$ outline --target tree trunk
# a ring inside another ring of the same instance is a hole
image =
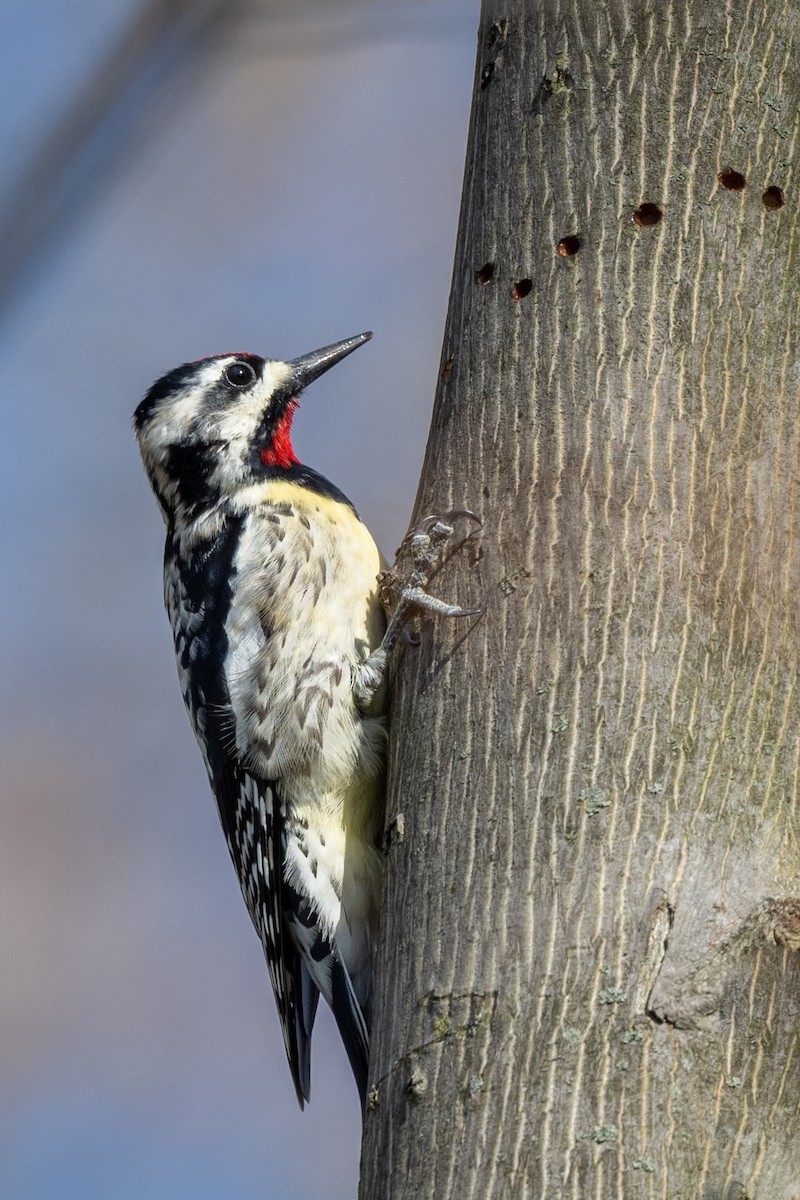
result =
[[[483,5],[461,221],[440,381],[416,513],[471,506],[484,518],[481,552],[458,555],[436,581],[437,595],[486,608],[477,622],[435,622],[401,662],[394,695],[385,908],[378,969],[371,1094],[363,1147],[361,1198],[597,1200],[795,1200],[800,1194],[800,853],[796,792],[800,775],[800,446],[798,341],[800,2],[638,5],[620,0],[511,0],[499,8]]]

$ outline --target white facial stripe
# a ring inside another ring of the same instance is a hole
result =
[[[220,380],[225,370],[239,356],[231,355],[206,364],[199,370],[192,387],[160,404],[157,419],[149,421],[142,432],[142,441],[147,453],[157,460],[163,450],[186,439],[202,405],[206,391]],[[231,442],[252,438],[262,419],[271,395],[289,379],[292,368],[288,363],[269,362],[265,365],[263,377],[254,388],[238,397],[233,393],[229,406],[208,419],[208,433],[212,438]]]
[[[262,421],[271,397],[291,376],[292,368],[288,363],[269,362],[265,365],[262,379],[253,387],[244,391],[240,396],[233,395],[228,405],[210,421],[216,436],[230,444],[243,443],[249,445]],[[236,361],[235,355],[221,363],[218,368],[218,378],[230,363]]]
[[[224,494],[231,494],[248,475],[253,442],[274,393],[291,377],[292,368],[289,364],[280,362],[266,362],[262,377],[254,386],[231,398],[229,403],[209,420],[208,429],[210,436],[226,443],[224,452],[220,454],[211,481]],[[221,372],[236,359],[233,355],[221,365]]]
[[[145,452],[157,461],[165,449],[186,440],[193,422],[196,418],[204,391],[219,378],[221,371],[219,363],[208,363],[198,374],[192,386],[159,403],[155,417],[146,423],[140,436]]]
[[[252,469],[251,455],[254,441],[273,397],[291,378],[293,368],[289,363],[268,361],[264,364],[262,377],[251,387],[240,389],[230,388],[222,383],[225,370],[239,359],[241,355],[231,354],[196,363],[191,384],[156,403],[156,410],[139,431],[139,441],[145,463],[156,493],[165,509],[174,504],[179,493],[179,482],[172,478],[169,463],[172,448],[178,446],[207,446],[214,467],[209,483],[223,494],[231,494],[246,481]],[[214,402],[209,403],[209,393],[214,396]]]

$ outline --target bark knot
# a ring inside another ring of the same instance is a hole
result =
[[[786,897],[781,899],[768,901],[767,906],[767,912],[772,924],[772,932],[776,943],[793,952],[800,950],[800,897]]]

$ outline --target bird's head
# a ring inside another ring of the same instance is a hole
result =
[[[182,365],[155,382],[134,412],[134,426],[144,464],[160,506],[168,520],[180,511],[189,516],[215,504],[219,498],[261,478],[267,471],[290,471],[298,462],[291,441],[291,426],[299,395],[307,385],[371,338],[369,331],[284,363],[250,354],[222,354]]]

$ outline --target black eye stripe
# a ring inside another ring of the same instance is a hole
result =
[[[256,373],[253,367],[249,363],[240,360],[231,364],[225,369],[224,376],[225,381],[232,386],[238,389],[245,388],[251,385],[256,379]]]

